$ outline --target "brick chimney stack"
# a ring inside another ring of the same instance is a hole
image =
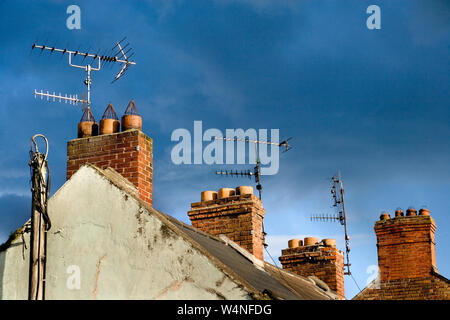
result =
[[[263,225],[263,220],[265,212],[260,199],[253,194],[253,187],[249,186],[242,186],[235,189],[227,188],[220,189],[219,192],[211,191],[205,191],[201,193],[201,202],[192,203],[188,215],[193,226],[198,229],[215,236],[223,234],[254,255],[257,259],[263,260],[263,246],[264,242]]]
[[[377,238],[379,277],[353,298],[357,300],[450,300],[450,280],[439,274],[436,267],[435,246],[435,237],[436,225],[428,209],[419,209],[419,216],[416,209],[409,208],[404,216],[402,209],[396,209],[394,218],[385,212],[380,216],[380,220],[376,222],[374,227]]]
[[[380,281],[387,281],[399,279],[408,279],[429,276],[432,270],[437,273],[435,251],[435,236],[436,226],[434,220],[430,215],[430,211],[422,208],[417,216],[417,210],[411,208],[406,211],[406,216],[403,216],[403,212],[399,208],[395,213],[395,217],[391,218],[388,214],[383,214],[375,224],[374,228],[377,238],[378,260],[380,275]]]
[[[316,237],[305,237],[304,241],[297,239],[293,239],[288,242],[289,248],[282,250],[282,254],[279,258],[283,268],[304,277],[315,276],[327,284],[330,289],[336,292],[340,299],[345,299],[344,280],[344,257],[343,252],[336,248],[336,241],[333,239],[323,239],[320,243]]]
[[[84,164],[88,163],[92,164],[102,169],[112,168],[122,175],[137,187],[140,198],[147,202],[151,207],[153,203],[153,194],[152,190],[153,182],[153,141],[141,131],[142,124],[133,101],[127,109],[133,108],[135,114],[129,115],[125,114],[122,118],[122,132],[118,132],[118,125],[111,127],[110,130],[101,130],[101,133],[109,132],[105,134],[88,136],[68,141],[67,146],[67,180]],[[115,111],[110,104],[105,112]],[[115,113],[107,119],[114,119]]]

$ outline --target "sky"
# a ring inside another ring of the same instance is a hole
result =
[[[450,3],[444,0],[412,1],[317,1],[221,0],[199,1],[3,1],[0,5],[0,243],[29,218],[31,204],[29,161],[30,139],[36,133],[43,133],[50,142],[49,157],[53,195],[65,182],[67,141],[76,138],[78,122],[82,114],[81,107],[35,99],[33,89],[82,95],[85,73],[68,65],[67,56],[30,50],[33,43],[91,52],[109,50],[126,35],[134,51],[135,63],[118,82],[110,83],[121,67],[111,64],[92,74],[92,111],[98,121],[110,102],[120,117],[132,98],[143,119],[143,131],[154,139],[154,207],[187,223],[190,203],[200,201],[200,191],[254,184],[249,179],[217,177],[214,171],[221,168],[248,169],[253,165],[173,164],[171,151],[177,143],[170,140],[173,132],[180,128],[193,133],[195,121],[202,121],[203,129],[279,129],[280,139],[292,137],[290,151],[281,154],[278,174],[262,177],[268,251],[276,263],[288,240],[308,236],[337,239],[338,247],[344,251],[344,230],[338,223],[310,222],[311,214],[333,214],[329,179],[340,170],[344,184],[347,219],[351,250],[350,259],[353,278],[345,276],[346,297],[351,298],[373,278],[371,266],[377,265],[376,239],[373,228],[383,210],[392,214],[396,208],[428,207],[437,225],[436,238],[437,268],[442,275],[450,278],[450,217],[449,191],[450,187],[450,92],[449,87]],[[380,7],[381,29],[368,30],[366,8],[374,4]],[[67,7],[73,4],[80,6],[81,29],[67,29]],[[268,253],[264,259],[273,263]]]

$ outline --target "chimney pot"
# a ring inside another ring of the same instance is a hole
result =
[[[82,122],[78,123],[78,138],[84,138],[98,135],[98,124],[95,122],[89,122],[85,121],[87,122]]]
[[[236,188],[236,195],[253,194],[253,187],[251,186],[240,186]]]
[[[419,211],[419,215],[428,216],[430,215],[430,210],[426,208],[421,208]]]
[[[112,104],[109,104],[106,109],[100,121],[100,130],[99,134],[101,135],[106,134],[116,133],[120,131],[120,123],[118,119]]]
[[[142,119],[138,112],[133,100],[131,100],[121,120],[122,131],[124,131],[132,129],[137,129],[142,130]]]
[[[406,212],[406,216],[416,216],[417,214],[417,210],[415,208],[411,207],[409,208],[408,208]]]
[[[220,199],[229,197],[235,195],[235,190],[232,188],[220,188],[218,192],[218,198]]]
[[[100,120],[100,126],[99,135],[108,134],[116,133],[120,131],[120,123],[118,120],[110,119],[104,119]]]
[[[202,203],[204,201],[216,200],[217,198],[217,192],[213,191],[204,191],[202,192],[201,193],[201,199]]]
[[[325,246],[332,247],[336,247],[336,240],[334,239],[329,238],[327,239],[323,239],[322,241]]]
[[[384,210],[380,216],[380,220],[385,220],[390,219],[390,217],[389,213],[388,213],[385,211]]]
[[[304,245],[306,246],[310,245],[314,245],[318,243],[318,238],[316,237],[305,237],[304,240]]]
[[[303,245],[303,241],[300,239],[292,239],[288,241],[288,247],[291,248],[295,248]]]
[[[132,129],[137,129],[142,130],[142,119],[140,116],[134,115],[123,115],[121,121],[122,132],[123,131],[124,131]]]
[[[397,208],[395,212],[395,217],[400,217],[404,215],[404,213],[402,209],[401,208]]]
[[[89,107],[88,107],[83,114],[81,119],[79,123],[78,124],[78,138],[83,138],[87,137],[96,136],[98,135],[98,125],[95,120],[95,119]]]

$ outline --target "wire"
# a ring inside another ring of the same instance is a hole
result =
[[[268,254],[272,261],[275,266],[280,270],[277,265],[276,263],[270,254],[266,247],[264,247],[265,250],[267,254]],[[280,271],[280,275],[284,278],[282,274],[281,273]]]
[[[288,281],[286,280],[281,272],[281,271],[280,267],[279,269],[276,263],[272,257],[267,249],[267,247],[265,246],[263,246],[266,252],[269,256],[273,263],[276,268],[277,266],[277,269],[282,279],[286,282]]]
[[[358,285],[354,277],[353,278],[353,274],[350,274],[350,275],[353,280],[359,291],[359,293],[362,291]]]
[[[289,283],[283,275],[280,268],[277,265],[275,261],[267,249],[267,245],[268,247],[267,243],[265,246],[263,245],[264,248],[267,254],[268,254],[274,265],[277,269],[280,276],[283,280],[284,281],[284,285],[286,286],[295,292],[297,295],[302,296],[300,292],[299,292],[293,287],[289,285]]]
[[[48,142],[45,136],[39,134],[32,137],[32,146],[30,152],[30,160],[29,164],[31,173],[32,191],[32,207],[30,257],[29,294],[29,299],[39,300],[39,291],[42,291],[42,298],[44,300],[45,284],[40,282],[45,280],[45,270],[46,258],[45,254],[46,246],[46,232],[51,228],[51,224],[47,209],[47,202],[50,191],[50,173],[47,160],[48,148]],[[39,136],[45,140],[47,147],[45,154],[40,153],[34,139]],[[37,270],[37,281],[35,284],[35,296],[31,296],[32,291],[33,277],[34,272],[33,267],[36,262]],[[34,251],[34,243],[37,243],[37,261],[34,260],[35,256]],[[37,224],[38,230],[34,230],[36,217],[38,219]],[[45,242],[42,245],[41,240]],[[40,249],[44,250],[43,254]],[[33,152],[33,144],[35,150]],[[44,175],[44,169],[46,174]],[[42,260],[42,254],[44,255]],[[42,271],[42,280],[41,278]]]

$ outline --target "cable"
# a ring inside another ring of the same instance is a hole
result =
[[[353,280],[359,291],[358,295],[361,291],[362,291],[358,285],[354,277],[353,278],[353,274],[350,274],[350,275]]]
[[[267,249],[267,247],[265,246],[263,246],[267,254],[268,254],[274,265],[277,269],[282,279],[286,282],[288,281],[286,280],[281,272],[281,269],[279,268],[278,267],[274,260]]]
[[[40,289],[42,292],[42,299],[44,299],[45,289],[45,285],[46,243],[46,231],[50,230],[51,224],[47,209],[47,203],[50,191],[50,174],[47,160],[48,148],[48,142],[45,136],[39,134],[32,137],[32,147],[30,151],[30,162],[29,162],[32,186],[32,212],[31,225],[30,258],[29,293],[29,299],[38,300]],[[34,139],[38,136],[42,137],[45,141],[47,145],[47,149],[45,154],[40,153]],[[33,283],[34,267],[37,267],[37,280],[35,284],[35,288],[33,288]],[[35,243],[37,247],[37,261],[35,261],[35,256],[34,251]],[[36,221],[38,230],[34,230]],[[35,294],[31,297],[31,293],[35,289]],[[33,143],[35,150],[33,152]]]

